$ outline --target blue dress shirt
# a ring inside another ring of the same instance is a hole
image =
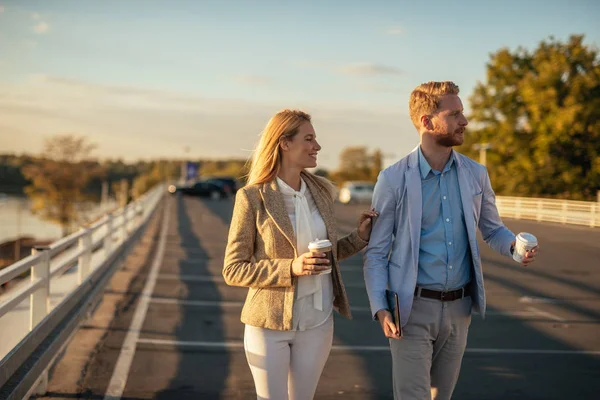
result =
[[[450,158],[442,172],[433,170],[423,155],[419,146],[419,165],[422,187],[422,215],[421,236],[419,250],[417,284],[418,286],[434,290],[445,291],[457,289],[466,285],[471,279],[472,262],[467,231],[466,229],[455,160],[455,154],[453,149]]]

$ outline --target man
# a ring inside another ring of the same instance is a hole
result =
[[[380,214],[374,225],[365,257],[364,274],[373,317],[379,320],[385,335],[389,338],[393,364],[394,398],[403,400],[422,399],[450,399],[458,378],[470,323],[472,307],[484,316],[486,304],[481,262],[476,233],[477,226],[488,246],[509,258],[514,248],[515,235],[503,225],[495,205],[495,196],[485,167],[451,149],[463,143],[467,120],[463,113],[458,86],[451,82],[428,82],[417,87],[411,94],[409,104],[410,117],[420,136],[420,146],[395,164],[380,173],[374,192],[373,206]],[[386,288],[398,294],[403,335],[398,336],[386,299]],[[526,254],[523,264],[529,264],[535,259],[537,248]]]

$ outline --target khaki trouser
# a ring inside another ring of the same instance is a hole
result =
[[[392,355],[394,400],[446,400],[450,399],[459,375],[462,360],[467,341],[468,332],[471,320],[471,313],[472,301],[470,296],[458,300],[446,302],[420,297],[415,297],[410,316],[406,325],[403,329],[403,339],[390,339],[390,346]]]

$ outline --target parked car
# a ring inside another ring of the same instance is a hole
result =
[[[186,186],[181,186],[169,185],[168,191],[173,194],[179,192],[184,195],[196,196],[201,197],[207,197],[213,199],[219,199],[227,197],[230,194],[227,189],[225,189],[224,185],[217,182],[200,181],[193,184]]]
[[[223,186],[224,190],[226,191],[228,195],[235,195],[238,189],[238,183],[236,179],[232,177],[212,177],[203,179],[204,182],[214,183]]]
[[[374,183],[369,182],[357,181],[347,181],[342,187],[339,193],[338,198],[340,202],[344,204],[359,203],[371,203],[374,190]]]

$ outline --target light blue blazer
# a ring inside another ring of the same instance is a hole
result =
[[[364,275],[372,314],[374,318],[377,311],[388,308],[385,293],[387,288],[398,293],[399,297],[402,326],[406,325],[410,315],[417,280],[418,262],[421,232],[422,204],[422,192],[417,147],[410,154],[380,173],[375,188],[372,206],[379,212],[379,216],[374,223],[369,243],[364,256]],[[472,297],[474,310],[485,316],[486,301],[480,254],[476,234],[478,226],[486,243],[494,250],[510,258],[510,246],[515,236],[503,223],[499,216],[487,169],[464,155],[456,153],[456,163],[463,209],[473,263],[472,286]]]

